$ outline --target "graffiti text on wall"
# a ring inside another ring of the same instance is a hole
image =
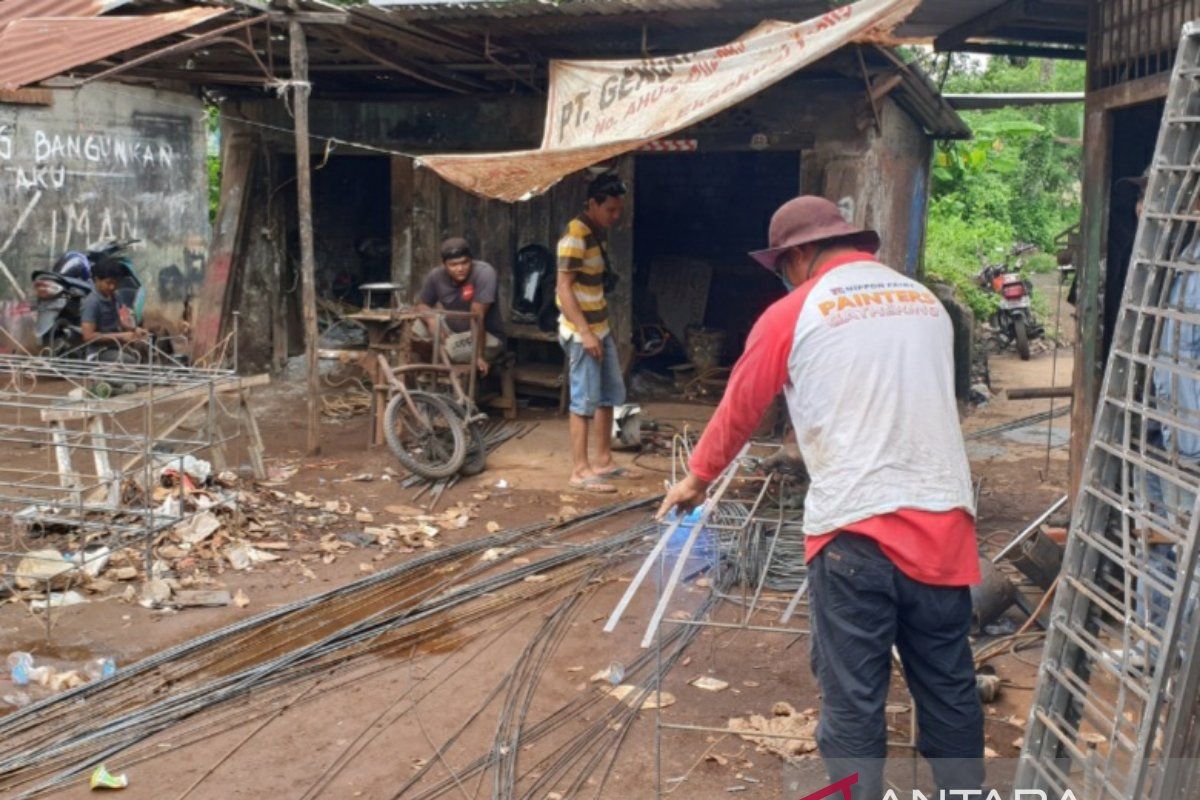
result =
[[[34,129],[18,133],[12,125],[0,124],[0,156],[5,180],[11,180],[17,189],[29,191],[63,189],[72,177],[117,178],[132,177],[154,170],[170,170],[175,162],[175,151],[170,142],[160,139],[147,139],[100,133],[63,133]]]

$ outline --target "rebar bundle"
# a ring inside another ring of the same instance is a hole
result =
[[[565,524],[526,526],[435,551],[337,589],[258,616],[171,649],[118,671],[114,677],[47,699],[0,720],[0,739],[5,740],[5,754],[0,760],[0,791],[17,791],[20,797],[36,797],[110,757],[184,720],[235,700],[329,672],[352,659],[381,649],[409,647],[461,624],[474,621],[577,580],[590,572],[589,559],[614,554],[637,543],[646,531],[639,525],[613,536],[583,545],[562,546],[554,555],[504,571],[477,558],[486,549],[509,546],[508,559],[554,542],[596,520],[641,507],[653,499],[613,505],[587,513]],[[458,566],[455,576],[442,579],[433,567]],[[533,584],[524,578],[547,573],[551,579]]]

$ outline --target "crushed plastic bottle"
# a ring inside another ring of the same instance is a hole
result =
[[[98,658],[93,659],[85,664],[84,671],[90,681],[95,681],[105,679],[113,675],[116,670],[116,665],[114,660],[109,657]]]
[[[607,676],[608,681],[614,686],[621,684],[625,676],[625,667],[620,661],[612,661],[608,667]]]
[[[6,662],[10,672],[12,683],[18,686],[24,686],[29,684],[33,667],[33,658],[29,653],[22,651],[14,651],[7,656]]]

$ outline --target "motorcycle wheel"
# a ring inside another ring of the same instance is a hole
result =
[[[1017,318],[1012,322],[1016,350],[1021,360],[1030,361],[1031,355],[1029,336],[1026,321],[1022,318]]]

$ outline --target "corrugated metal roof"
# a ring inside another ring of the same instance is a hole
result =
[[[126,4],[129,0],[0,0],[0,29],[14,20],[20,19],[44,17],[95,17]]]
[[[198,7],[171,12],[138,16],[124,16],[57,18],[48,17],[19,19],[11,22],[0,32],[0,88],[17,88],[65,73],[75,67],[97,61],[168,35],[175,34],[218,16],[230,13],[231,9]]]
[[[714,11],[724,13],[752,13],[756,11],[789,19],[803,19],[828,8],[827,2],[782,2],[778,0],[565,0],[555,3],[538,0],[370,0],[370,4],[402,19],[432,21],[451,24],[455,21],[600,16],[634,16],[676,11]],[[894,33],[898,38],[928,40],[1001,6],[1009,0],[924,0]],[[1086,29],[1086,14],[1081,12],[1078,24],[1080,30]]]

